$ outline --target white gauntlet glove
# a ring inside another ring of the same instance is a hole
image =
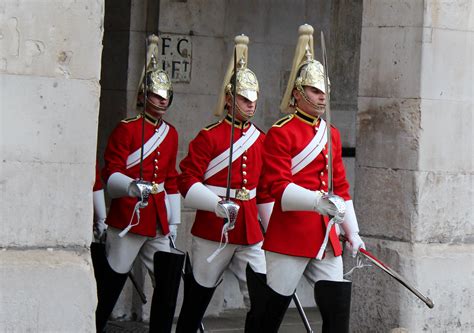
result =
[[[107,225],[105,224],[106,214],[106,208],[104,196],[104,190],[93,191],[93,196],[94,218],[93,230],[94,238],[99,242],[104,236],[106,228],[107,230]]]
[[[335,195],[324,195],[318,191],[311,191],[293,183],[290,183],[284,190],[281,201],[282,211],[315,211],[321,214],[335,217],[337,222],[342,221],[344,217],[345,207],[343,199]]]
[[[346,248],[350,251],[352,256],[355,257],[357,254],[360,248],[365,249],[365,245],[358,233],[359,231],[357,220],[354,209],[352,200],[347,200],[349,201],[345,201],[346,205],[346,212],[344,220],[342,224],[342,228],[347,239]]]
[[[176,241],[178,230],[178,225],[176,224],[171,224],[173,225],[169,225],[170,236],[173,240],[173,242],[177,242]]]

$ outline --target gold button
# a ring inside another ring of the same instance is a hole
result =
[[[154,162],[157,163],[158,161],[158,159],[154,159]]]
[[[328,154],[326,154],[325,157],[328,158],[329,158]]]
[[[246,164],[242,164],[242,168],[246,169],[245,168],[248,166]]]
[[[329,168],[328,164],[327,166],[326,164],[326,170],[330,169]]]
[[[248,180],[247,182],[247,179],[243,179],[243,184],[247,184]]]
[[[246,161],[247,160],[247,156],[243,156],[243,160]]]
[[[158,151],[157,150],[157,154],[159,157],[161,153]]]
[[[325,186],[326,185],[325,181],[322,181],[322,185]]]
[[[152,185],[155,185],[157,183],[154,181],[152,181]]]
[[[324,172],[322,172],[321,171],[320,176],[323,176],[324,174]]]
[[[158,170],[160,168],[157,166],[155,166],[155,170]]]
[[[243,176],[246,176],[248,174],[246,173],[248,172],[244,171],[242,172]]]
[[[157,176],[156,172],[153,176],[154,176],[155,179]]]
[[[243,185],[242,190],[246,190],[246,187],[244,186]]]

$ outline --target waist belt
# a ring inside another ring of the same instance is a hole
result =
[[[151,194],[157,194],[164,191],[164,182],[158,184],[154,183],[152,186],[152,189]]]
[[[247,201],[252,199],[256,197],[256,188],[255,188],[251,190],[245,189],[230,189],[230,197],[238,200]],[[226,189],[225,187],[221,187],[209,185],[205,185],[207,188],[217,195],[221,197],[225,197],[226,195]]]

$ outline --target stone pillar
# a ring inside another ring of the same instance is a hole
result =
[[[474,329],[472,318],[473,234],[473,123],[473,83],[474,5],[472,1],[367,1],[363,5],[363,19],[360,63],[356,174],[356,208],[362,233],[369,249],[434,301],[435,307],[431,310],[406,289],[375,268],[365,269],[354,274],[353,313],[351,325],[354,332],[387,332],[392,328],[403,327],[411,332],[430,331],[469,332]]]
[[[82,0],[77,2],[9,1],[0,4],[0,61],[1,149],[0,210],[1,214],[0,251],[0,332],[95,332],[94,313],[97,299],[95,282],[90,257],[89,246],[92,236],[93,209],[92,204],[92,188],[95,176],[95,156],[100,88],[99,81],[103,26],[103,1]]]

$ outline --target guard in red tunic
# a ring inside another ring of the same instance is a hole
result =
[[[145,106],[145,112],[136,117],[122,121],[115,129],[111,135],[104,155],[105,163],[102,173],[112,200],[106,222],[108,226],[106,244],[107,261],[110,266],[102,287],[98,289],[99,301],[96,313],[97,331],[102,332],[108,318],[124,285],[128,273],[137,257],[141,260],[153,277],[154,291],[150,317],[150,332],[170,332],[176,303],[176,299],[184,257],[183,253],[171,253],[169,236],[176,237],[177,226],[180,222],[180,197],[177,184],[176,160],[178,144],[178,134],[174,127],[162,119],[171,103],[173,95],[171,83],[167,74],[158,68],[156,60],[158,38],[152,35],[148,51],[146,73],[142,77],[139,98]]]
[[[235,118],[230,190],[230,199],[238,204],[239,208],[234,227],[230,230],[224,225],[225,209],[220,202],[226,195],[232,123],[234,68],[232,59],[225,77],[215,115],[221,115],[225,109],[228,113],[222,120],[201,130],[195,139],[190,143],[188,154],[180,164],[182,172],[179,178],[179,187],[184,199],[185,206],[197,209],[195,221],[191,231],[193,236],[190,262],[186,264],[183,304],[178,321],[176,332],[196,332],[216,287],[226,269],[230,268],[237,278],[246,304],[249,305],[248,293],[245,270],[248,262],[255,271],[265,273],[265,262],[264,253],[261,247],[263,237],[258,218],[259,212],[264,224],[268,219],[273,204],[272,199],[257,188],[261,170],[264,133],[248,120],[254,116],[259,88],[257,79],[254,73],[246,67],[248,37],[242,35],[235,38],[235,47],[238,63],[236,78]]]
[[[355,254],[364,244],[358,234],[358,226],[349,192],[349,188],[341,155],[341,141],[339,131],[331,127],[333,187],[334,194],[328,193],[329,154],[328,150],[327,125],[320,117],[325,112],[326,92],[323,66],[313,58],[313,28],[307,24],[299,28],[299,39],[287,88],[281,106],[282,111],[292,113],[277,121],[269,131],[265,140],[262,182],[275,201],[263,247],[266,251],[267,269],[266,284],[263,277],[248,269],[248,281],[252,305],[251,313],[252,321],[246,328],[246,332],[277,332],[292,296],[303,274],[314,287],[315,298],[323,319],[323,332],[348,332],[350,308],[351,283],[343,280],[342,248],[338,238],[340,224],[348,240],[350,249]]]

